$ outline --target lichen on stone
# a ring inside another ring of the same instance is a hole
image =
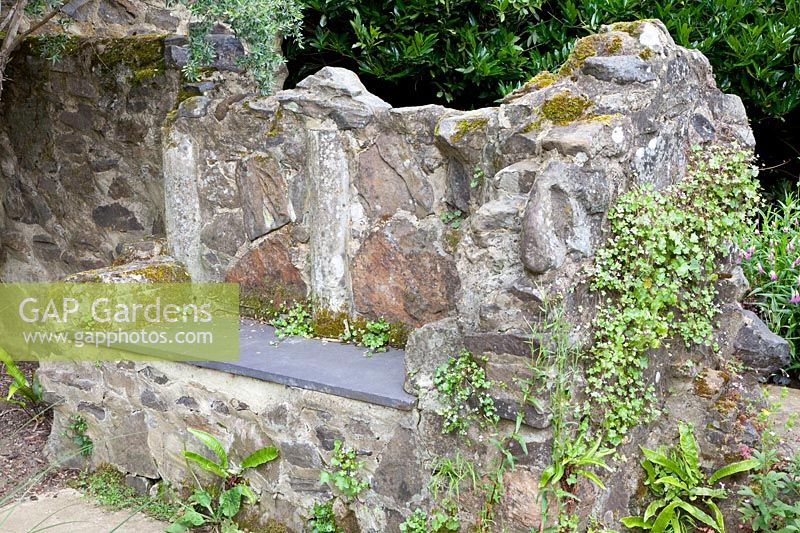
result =
[[[623,32],[633,36],[637,35],[640,31],[641,27],[645,20],[635,20],[637,21],[632,21],[616,22],[611,25],[611,30]]]
[[[542,117],[558,125],[564,125],[579,119],[583,117],[585,112],[592,104],[590,100],[583,96],[574,96],[568,91],[563,91],[546,100],[543,104],[541,109]]]
[[[654,53],[653,49],[649,47],[644,47],[639,54],[639,57],[644,60],[648,60],[651,59]]]

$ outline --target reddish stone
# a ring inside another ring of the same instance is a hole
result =
[[[417,326],[447,317],[455,308],[455,296],[460,286],[454,261],[451,257],[441,254],[434,248],[434,238],[419,230],[406,220],[396,220],[366,238],[353,262],[351,271],[353,295],[356,311],[369,316],[382,316],[391,321],[397,321]]]
[[[265,240],[249,251],[245,255],[235,262],[226,275],[226,281],[230,283],[239,283],[243,292],[255,292],[266,296],[273,297],[277,300],[289,300],[302,298],[306,297],[306,285],[301,276],[299,271],[292,262],[283,235],[277,234]]]

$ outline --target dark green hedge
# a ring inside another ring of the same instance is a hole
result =
[[[305,0],[305,47],[300,49],[290,42],[286,47],[295,80],[325,65],[340,65],[356,69],[380,95],[399,104],[441,102],[466,108],[490,104],[541,70],[553,70],[565,59],[575,39],[597,30],[602,23],[656,17],[664,21],[679,44],[700,49],[709,57],[721,88],[740,95],[753,113],[763,116],[784,116],[800,103],[800,48],[797,34],[800,23],[800,1],[732,0],[671,1],[665,0],[577,0],[544,2],[533,0]]]

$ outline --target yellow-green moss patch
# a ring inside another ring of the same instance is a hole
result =
[[[475,118],[473,119],[467,119],[459,120],[456,125],[455,132],[452,137],[452,142],[457,142],[467,134],[472,134],[484,130],[489,121],[488,118]]]
[[[605,37],[601,35],[591,35],[578,40],[575,45],[569,56],[559,70],[559,76],[570,76],[575,70],[579,69],[587,58],[597,55],[597,42]]]
[[[522,88],[523,93],[533,89],[540,89],[548,86],[558,80],[558,76],[555,74],[548,71],[541,71],[530,79]]]
[[[606,50],[607,54],[612,55],[616,54],[621,48],[623,43],[621,35],[613,35],[607,45]]]
[[[639,54],[639,57],[644,60],[648,60],[651,59],[654,53],[653,49],[649,47],[644,47]]]
[[[583,96],[574,96],[567,90],[557,94],[544,102],[542,106],[542,116],[555,124],[564,125],[579,119],[583,117],[585,112],[591,105],[591,101]]]

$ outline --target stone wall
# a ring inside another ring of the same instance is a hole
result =
[[[61,62],[51,64],[38,56],[34,43],[16,53],[5,74],[9,77],[0,107],[0,251],[0,279],[8,281],[53,281],[68,273],[109,265],[117,254],[119,243],[165,233],[160,125],[175,105],[178,88],[178,73],[164,69],[164,36],[149,35],[120,39],[73,40]]]
[[[263,522],[268,518],[284,523],[293,531],[304,531],[305,519],[314,503],[330,497],[330,489],[319,482],[320,470],[324,469],[337,438],[358,450],[366,463],[364,474],[372,480],[372,488],[357,512],[364,531],[395,531],[412,500],[420,500],[425,487],[423,460],[426,454],[416,435],[414,413],[363,403],[313,391],[296,389],[177,363],[119,363],[46,364],[38,374],[58,412],[48,446],[49,457],[77,467],[85,464],[70,440],[59,437],[68,422],[68,414],[80,413],[87,421],[94,444],[90,465],[112,464],[145,483],[165,479],[179,486],[193,486],[193,479],[180,453],[184,448],[206,454],[206,450],[186,431],[188,427],[204,430],[220,438],[233,459],[241,459],[259,447],[274,445],[280,450],[280,460],[247,474],[253,488],[261,496],[259,507],[250,511]]]

